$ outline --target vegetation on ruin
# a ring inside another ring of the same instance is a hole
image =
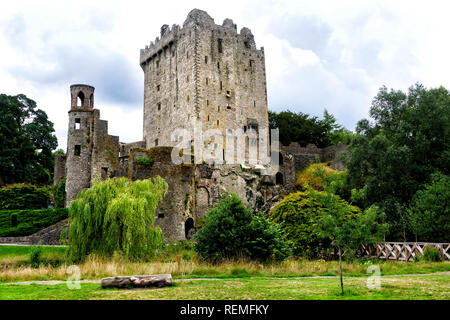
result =
[[[58,208],[64,208],[66,196],[65,185],[66,187],[66,178],[62,178],[58,183],[54,191],[54,197],[55,207]]]
[[[57,146],[57,139],[54,133],[53,123],[49,121],[46,113],[42,110],[36,107],[36,102],[22,94],[11,96],[0,93],[0,186],[13,183],[22,182],[44,185],[51,183],[54,164],[54,160],[52,152]]]
[[[214,261],[239,257],[247,257],[251,259],[262,261],[274,260],[279,261],[284,259],[288,256],[289,252],[288,244],[285,239],[281,229],[277,224],[272,223],[262,215],[254,214],[252,210],[245,207],[241,199],[235,194],[226,194],[214,207],[210,209],[204,218],[204,223],[201,229],[194,235],[195,245],[195,249],[202,258],[209,259]]]
[[[137,156],[136,162],[138,165],[147,166],[151,166],[153,164],[153,160],[149,157],[145,157],[139,156],[138,158]]]
[[[115,253],[123,256],[131,260],[147,260],[155,256],[156,251],[162,244],[162,230],[154,225],[155,211],[158,204],[166,194],[168,185],[160,176],[152,179],[132,181],[123,177],[96,181],[91,188],[82,190],[74,201],[70,202],[69,213],[69,220],[70,226],[68,244],[68,261],[83,261],[88,254],[97,254],[106,257],[112,257]]]

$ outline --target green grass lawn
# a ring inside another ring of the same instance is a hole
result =
[[[136,299],[151,300],[166,299],[170,300],[187,299],[203,299],[236,300],[259,299],[265,300],[330,299],[380,299],[384,300],[437,299],[450,299],[450,275],[434,275],[432,276],[401,276],[397,277],[389,276],[382,277],[380,290],[369,290],[366,286],[367,277],[353,277],[344,279],[345,295],[341,297],[338,278],[313,278],[291,279],[253,278],[210,280],[177,280],[173,286],[160,289],[102,289],[100,284],[82,283],[80,289],[69,290],[65,284],[53,285],[0,285],[0,299],[20,300],[49,299],[79,300],[92,299]]]

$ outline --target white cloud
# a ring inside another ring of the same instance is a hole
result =
[[[156,37],[162,24],[182,24],[188,12],[195,7],[207,11],[219,24],[226,18],[232,18],[239,28],[246,26],[253,31],[257,45],[265,47],[269,106],[273,110],[289,109],[320,116],[326,107],[340,122],[352,129],[358,120],[367,116],[371,101],[381,85],[404,90],[417,81],[427,86],[444,86],[450,89],[450,45],[447,40],[450,21],[447,17],[450,4],[442,1],[341,1],[265,0],[214,2],[204,0],[193,3],[185,1],[158,2],[128,1],[24,1],[19,1],[3,2],[0,16],[0,92],[10,94],[23,93],[37,101],[39,107],[45,110],[54,123],[60,146],[65,148],[70,84],[77,82],[92,84],[96,87],[96,105],[100,108],[103,119],[108,120],[111,134],[120,135],[122,141],[136,141],[142,139],[142,121],[143,75],[138,63],[139,50]]]

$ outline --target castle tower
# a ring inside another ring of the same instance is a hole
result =
[[[188,15],[182,28],[174,24],[171,29],[168,25],[162,25],[160,37],[140,51],[140,64],[144,72],[144,123],[143,134],[147,149],[158,145],[173,146],[179,143],[177,139],[171,136],[175,129],[183,129],[192,130],[195,124],[201,123],[203,131],[210,129],[219,130],[223,136],[230,132],[234,132],[238,130],[256,132],[268,129],[268,113],[264,48],[257,49],[253,35],[248,28],[242,28],[238,34],[236,26],[231,19],[225,19],[222,25],[217,25],[205,11],[194,9]],[[267,144],[268,136],[259,135]],[[210,148],[204,140],[202,148]]]
[[[82,189],[90,187],[91,175],[92,141],[92,137],[94,121],[94,87],[88,85],[78,84],[70,86],[71,100],[71,107],[69,112],[69,124],[68,131],[66,168],[67,172],[66,183],[66,207],[73,200]]]

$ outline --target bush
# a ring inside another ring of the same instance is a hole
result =
[[[297,178],[296,183],[302,190],[306,190],[309,186],[310,187],[316,190],[322,191],[323,189],[324,179],[332,174],[338,172],[330,167],[328,163],[313,163],[306,167],[301,172],[297,174]]]
[[[210,209],[205,217],[204,225],[194,236],[196,252],[204,259],[217,260],[229,258],[244,257],[261,261],[274,260],[283,260],[288,254],[288,248],[280,227],[272,223],[262,216],[253,214],[252,210],[245,207],[240,198],[234,194],[231,195],[227,194],[220,200],[214,208]]]
[[[341,199],[336,195],[310,190],[312,191],[298,192],[289,195],[279,202],[269,214],[269,219],[275,223],[279,223],[286,234],[288,240],[292,242],[293,253],[298,256],[303,256],[309,258],[314,258],[321,254],[323,250],[329,248],[331,243],[331,239],[320,236],[315,230],[315,225],[318,221],[318,218],[331,210],[324,200],[326,195],[336,200],[337,206],[340,206],[348,212],[356,214],[362,211],[357,207],[349,205],[346,201]]]
[[[30,265],[34,268],[38,268],[40,264],[41,256],[42,252],[42,248],[39,246],[34,246],[31,248],[30,255]]]
[[[72,201],[69,208],[69,220],[68,261],[83,261],[88,254],[93,253],[106,257],[112,257],[116,252],[129,260],[143,260],[151,258],[162,245],[162,230],[158,227],[154,226],[155,212],[157,206],[167,192],[168,184],[159,176],[152,180],[151,179],[132,181],[124,177],[95,181],[92,187],[81,191],[76,200]]]
[[[30,210],[0,210],[0,237],[25,236],[30,235],[42,229],[52,225],[68,217],[68,210],[63,208],[61,209],[52,209]]]
[[[66,193],[65,190],[66,180],[67,179],[63,178],[58,183],[55,189],[54,195],[55,203],[55,207],[58,208],[64,208],[65,204]]]
[[[139,156],[138,158],[137,156],[136,163],[139,165],[147,166],[151,166],[153,164],[153,160],[149,157],[145,157]]]
[[[411,230],[416,236],[418,240],[432,242],[448,242],[450,238],[450,177],[440,173],[432,175],[432,182],[424,186],[424,190],[419,190],[414,196],[409,209],[407,211],[407,218],[408,224]]]
[[[437,262],[442,261],[442,257],[440,252],[436,247],[430,246],[426,246],[424,250],[423,259],[424,260],[430,262]]]
[[[0,189],[0,210],[10,210],[14,209],[18,210],[33,209],[37,209],[48,208],[50,201],[50,193],[48,188],[46,187],[39,188],[33,185],[21,184],[13,184]]]

